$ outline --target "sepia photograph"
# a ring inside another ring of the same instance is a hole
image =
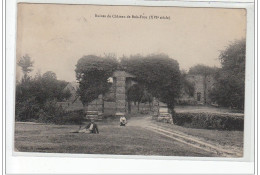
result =
[[[14,152],[87,154],[110,155],[123,155],[201,157],[244,158],[244,126],[245,112],[245,94],[247,10],[242,8],[226,8],[155,6],[120,6],[73,4],[55,4],[17,3],[16,65],[14,137]]]

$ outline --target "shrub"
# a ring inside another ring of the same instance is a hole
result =
[[[24,107],[19,109],[17,113],[16,120],[21,121],[33,121],[43,123],[64,124],[82,124],[84,120],[84,112],[83,110],[73,111],[66,111],[59,105],[58,105],[56,101],[47,101],[44,105],[36,107],[33,106],[37,106],[35,104],[28,108],[28,104],[24,104]],[[34,110],[35,107],[38,110]]]
[[[58,105],[56,101],[47,101],[42,107],[38,114],[38,120],[39,122],[48,123],[63,124],[63,117],[65,113],[65,112],[62,108],[62,107]]]
[[[190,105],[188,106],[193,105],[197,105],[197,101],[196,101],[193,99],[179,99],[177,102],[178,105],[183,105],[181,106]]]
[[[76,111],[70,111],[66,112],[63,118],[63,123],[66,124],[82,124],[84,122],[85,118],[85,114],[84,110],[78,110]]]
[[[15,109],[15,120],[18,121],[28,121],[37,120],[38,118],[38,113],[40,109],[40,105],[36,103],[34,98],[28,98],[28,99],[22,102],[16,102]]]
[[[205,129],[209,129],[228,130],[238,130],[243,131],[244,125],[244,118],[243,116],[239,116],[232,114],[226,114],[206,113],[176,113],[173,117],[173,123],[180,126],[195,128]]]

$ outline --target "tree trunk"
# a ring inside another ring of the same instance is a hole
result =
[[[128,101],[128,112],[130,115],[131,111],[131,101]]]
[[[140,102],[138,102],[138,111],[139,113],[139,108]]]
[[[84,111],[84,119],[86,117],[88,109],[88,103],[84,104],[83,103]]]
[[[207,96],[206,98],[207,92],[207,75],[205,75],[204,78],[204,84],[203,82],[204,90],[204,104],[208,103],[207,102]]]
[[[104,98],[105,94],[102,94],[102,112],[104,115]]]

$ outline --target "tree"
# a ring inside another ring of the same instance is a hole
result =
[[[139,106],[142,99],[144,95],[144,88],[138,84],[135,84],[129,88],[127,92],[127,98],[128,102],[134,101],[133,102],[138,104],[138,112],[139,110]]]
[[[108,56],[104,57],[100,57],[92,55],[87,55],[89,56],[84,56],[78,60],[75,71],[76,73],[76,79],[78,80],[79,84],[79,88],[77,92],[83,104],[86,105],[95,99],[101,94],[103,95],[108,91],[112,84],[108,82],[108,78],[112,76],[113,72],[117,69],[118,64],[117,60],[113,57]]]
[[[18,84],[17,83],[16,92],[16,101],[22,102],[27,100],[25,99],[33,98],[37,104],[42,105],[46,103],[46,101],[53,101],[51,100],[61,101],[65,99],[68,99],[71,95],[72,94],[68,91],[64,91],[65,86],[68,84],[67,82],[60,80],[55,79],[56,75],[54,72],[48,71],[42,75],[38,75],[31,79],[27,82],[22,82]]]
[[[149,105],[150,111],[152,107],[153,106],[151,106],[153,101],[153,97],[151,93],[150,95],[149,91],[148,93],[147,90],[144,90],[144,92],[143,96],[141,100],[142,103],[147,103],[148,101]]]
[[[197,64],[199,65],[196,65],[190,68],[189,73],[190,74],[197,74],[205,76],[212,75],[216,72],[217,68],[215,67],[206,66],[202,64]]]
[[[21,57],[18,63],[16,64],[19,66],[20,66],[23,72],[24,76],[24,78],[23,76],[24,80],[25,82],[28,78],[28,73],[29,73],[33,70],[32,66],[33,68],[33,62],[30,57],[26,54],[25,56]]]
[[[220,105],[227,107],[231,107],[240,109],[244,109],[245,74],[245,61],[246,47],[246,43],[245,39],[240,39],[242,40],[237,40],[231,43],[226,49],[221,51],[219,57],[222,67],[217,73],[215,77],[216,81],[214,85],[213,91],[210,93],[210,97]]]
[[[191,97],[193,97],[195,92],[195,88],[194,85],[195,87],[194,83],[190,82],[187,78],[187,73],[184,71],[182,71],[181,74],[181,87],[182,91],[189,95]]]
[[[145,57],[138,55],[132,56],[128,58],[125,57],[121,59],[121,64],[124,69],[131,74],[135,75],[135,79],[140,85],[144,86],[147,91],[154,97],[158,98],[161,101],[167,104],[169,109],[173,112],[174,110],[175,99],[179,96],[180,88],[180,76],[181,74],[179,69],[179,65],[177,61],[171,58],[166,55],[160,54],[155,55],[149,55]]]
[[[196,65],[190,68],[189,73],[189,74],[198,75],[202,75],[203,77],[203,81],[204,93],[203,91],[204,95],[204,102],[206,105],[207,99],[207,77],[211,75],[214,75],[216,72],[218,68],[214,67],[211,67],[200,64],[199,64],[197,65]]]
[[[49,71],[45,72],[42,76],[42,78],[46,80],[53,81],[57,80],[57,77],[55,73],[51,71]]]
[[[35,76],[34,81],[36,88],[37,86],[39,87],[37,91],[35,93],[39,92],[38,93],[37,98],[39,101],[39,102],[43,104],[44,103],[47,101],[53,100],[62,101],[70,98],[71,96],[71,94],[68,89],[66,92],[64,89],[68,83],[68,82],[60,80],[57,80],[57,77],[55,73],[51,71],[47,71],[41,76],[36,77]]]
[[[61,101],[65,99],[68,99],[71,95],[69,91],[64,91],[64,89],[67,84],[65,81],[57,80],[55,73],[50,71],[47,72],[42,75],[39,73],[34,77],[28,78],[27,74],[32,70],[32,67],[28,68],[29,62],[27,58],[25,59],[27,60],[20,64],[24,67],[25,72],[25,76],[21,82],[17,82],[16,87],[16,102],[15,106],[16,110],[16,120],[20,120],[24,121],[34,119],[39,119],[40,111],[48,112],[54,116],[55,116],[57,111],[62,111],[57,105],[50,107],[45,105],[49,103],[56,104],[56,101]]]

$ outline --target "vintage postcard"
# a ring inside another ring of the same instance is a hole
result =
[[[247,30],[247,10],[243,8],[213,8],[142,6],[118,6],[70,4],[46,4],[18,3],[17,10],[16,69],[14,152],[47,153],[94,154],[103,155],[123,155],[201,157],[236,158],[244,158],[244,123],[246,106],[245,102]]]

